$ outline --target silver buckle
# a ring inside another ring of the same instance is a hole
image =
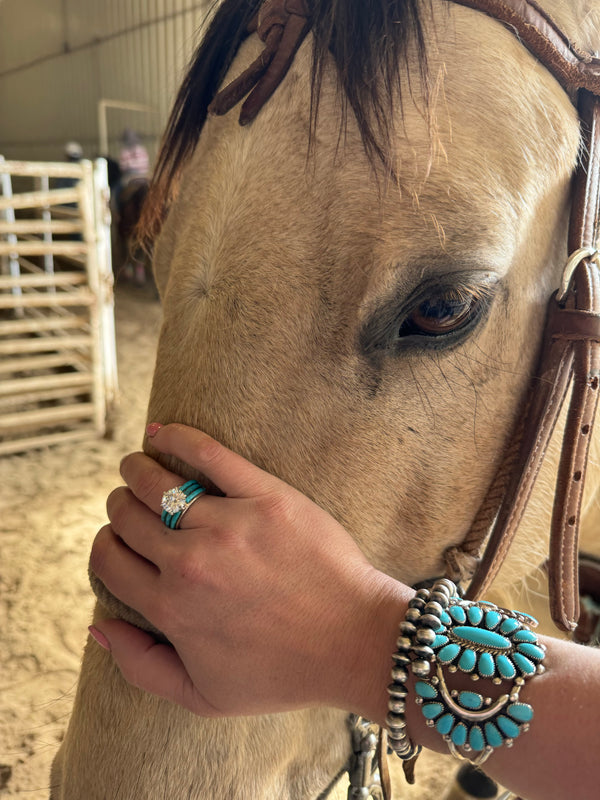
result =
[[[580,248],[572,253],[568,259],[564,269],[560,287],[556,296],[556,301],[560,304],[566,300],[573,275],[576,269],[583,260],[587,258],[595,262],[600,269],[600,251],[596,248]]]

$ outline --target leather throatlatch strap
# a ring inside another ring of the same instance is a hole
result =
[[[475,597],[484,592],[497,574],[523,515],[568,390],[572,387],[559,464],[551,527],[549,567],[550,608],[555,625],[564,630],[574,630],[579,614],[578,567],[578,530],[586,466],[600,390],[600,261],[597,253],[600,193],[600,98],[583,88],[579,93],[579,108],[582,131],[582,160],[575,179],[568,248],[573,256],[566,271],[561,289],[553,295],[549,303],[540,364],[530,392],[524,424],[520,425],[520,446],[513,473],[501,502],[484,555],[469,588],[468,597]]]

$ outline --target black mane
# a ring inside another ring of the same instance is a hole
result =
[[[332,54],[337,66],[343,106],[342,125],[346,118],[348,106],[353,110],[368,156],[384,161],[390,134],[390,123],[395,105],[394,98],[400,99],[400,74],[407,61],[408,42],[413,40],[418,48],[421,81],[426,95],[426,62],[422,18],[428,0],[309,0],[312,12],[313,54],[311,115],[315,129],[323,71],[328,53]],[[247,27],[263,0],[223,0],[217,9],[192,61],[175,101],[163,140],[142,225],[142,238],[152,238],[157,231],[165,209],[168,205],[182,167],[194,149],[207,116],[207,109],[224,79],[242,42],[247,36]]]

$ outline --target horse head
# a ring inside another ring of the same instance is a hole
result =
[[[276,38],[260,37],[259,1],[223,0],[177,100],[151,196],[149,220],[162,218],[153,265],[164,311],[148,419],[196,425],[312,498],[344,524],[376,567],[411,585],[443,573],[473,527],[517,424],[538,360],[548,299],[559,284],[565,261],[572,181],[580,153],[580,123],[570,95],[503,24],[477,10],[443,0],[289,4]],[[88,647],[72,724],[56,766],[57,799],[93,796],[84,786],[103,784],[98,796],[141,797],[316,798],[348,761],[349,740],[342,712],[324,709],[250,720],[208,722],[127,687],[105,653]],[[544,562],[558,449],[552,443],[530,504],[497,582],[508,588]],[[276,61],[282,41],[288,49],[283,70],[241,120],[227,97],[208,108],[220,88],[234,83],[233,104],[245,97],[235,80],[259,64],[266,44]],[[600,3],[546,0],[544,7],[584,50],[595,51]],[[116,613],[144,627],[149,625],[95,582],[100,614]],[[584,507],[584,533],[597,509]],[[169,461],[169,467],[189,476],[189,467]],[[588,486],[597,493],[600,479],[592,473]]]

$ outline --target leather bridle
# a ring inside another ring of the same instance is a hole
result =
[[[474,598],[484,593],[498,573],[524,513],[565,398],[571,392],[561,449],[552,516],[548,570],[551,614],[556,625],[563,630],[574,630],[579,616],[578,531],[588,455],[600,390],[600,257],[598,253],[600,202],[600,58],[578,50],[534,0],[451,0],[456,3],[479,10],[506,24],[576,101],[581,127],[580,162],[574,179],[568,238],[568,258],[560,288],[551,296],[548,306],[540,361],[526,401],[498,471],[470,531],[459,550],[477,559],[477,565],[467,596]],[[455,577],[464,578],[460,569],[449,570]],[[487,543],[481,559],[478,554],[487,537]]]

